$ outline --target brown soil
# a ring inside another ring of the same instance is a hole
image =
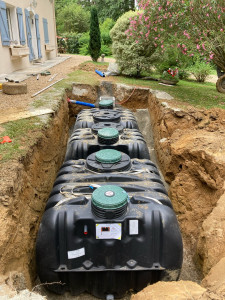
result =
[[[95,71],[96,69],[102,72],[105,72],[107,70],[108,66],[108,64],[97,65],[93,65],[93,63],[89,62],[85,63],[84,63],[78,66],[78,69],[81,70],[95,73]],[[97,76],[99,76],[98,74]]]
[[[123,99],[120,101],[117,103],[128,109],[135,111],[138,109],[144,109],[148,108],[148,89],[137,87],[132,87],[131,91],[123,96]],[[115,98],[118,99],[118,98],[119,97]]]
[[[195,300],[199,299],[203,299],[203,295],[206,291],[207,290],[201,287],[197,284],[190,281],[180,281],[178,282],[160,282],[146,288],[142,291],[137,294],[132,296],[130,300],[163,300],[161,299],[172,300],[177,299],[182,300],[195,299]]]

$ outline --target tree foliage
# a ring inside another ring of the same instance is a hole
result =
[[[89,22],[90,16],[89,12],[85,11],[82,7],[82,6],[72,2],[67,5],[64,6],[58,11],[56,25],[57,23],[57,29],[58,33],[69,32],[75,32],[80,33],[88,31],[89,27]]]
[[[92,7],[91,12],[90,31],[89,50],[91,56],[93,61],[97,61],[98,57],[99,59],[101,48],[101,35],[99,25],[98,15],[97,10],[95,7]]]
[[[148,70],[151,65],[152,61],[152,56],[156,49],[154,46],[153,42],[148,40],[147,43],[143,40],[137,42],[135,38],[131,34],[128,39],[125,32],[128,28],[130,23],[130,18],[134,18],[138,16],[138,13],[130,11],[126,13],[118,19],[115,25],[111,31],[110,34],[113,42],[112,47],[113,54],[120,68],[122,73],[126,75],[134,75],[139,76],[142,70]]]
[[[79,4],[80,4],[85,7],[91,7],[91,5],[95,5],[97,9],[100,20],[103,21],[107,18],[111,18],[115,21],[122,15],[126,12],[130,10],[134,10],[135,8],[135,0],[119,0],[115,1],[111,0],[92,0],[94,1],[86,0],[77,0]]]
[[[190,56],[197,54],[209,60],[213,60],[214,63],[222,69],[225,70],[225,37],[224,33],[225,29],[225,11],[224,0],[184,0],[180,1],[174,0],[141,0],[139,3],[139,7],[144,10],[137,16],[131,20],[129,29],[127,32],[127,36],[135,36],[136,40],[140,41],[148,39],[150,40],[154,39],[154,44],[156,48],[160,48],[163,53],[166,43],[173,35],[179,38],[177,45],[171,45],[174,47],[178,47],[183,54]]]

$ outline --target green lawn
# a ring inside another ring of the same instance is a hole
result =
[[[217,107],[225,109],[225,94],[220,94],[222,93],[217,92],[215,83],[199,83],[193,80],[180,80],[176,86],[167,86],[161,85],[155,81],[149,81],[138,79],[123,77],[120,76],[116,78],[117,81],[125,84],[134,85],[139,85],[167,92],[177,100],[177,101],[186,102],[191,105],[202,108],[202,107],[207,108]]]
[[[108,81],[113,78],[114,81],[130,85],[147,87],[152,89],[164,91],[168,93],[183,104],[187,103],[188,104],[196,107],[208,109],[214,107],[225,109],[225,94],[217,92],[215,83],[199,83],[194,80],[180,80],[176,86],[169,86],[161,85],[156,81],[152,81],[122,76],[117,76],[115,77],[107,77]],[[89,72],[82,70],[77,70],[70,74],[69,77],[71,81],[80,82],[88,84],[96,85],[100,83],[101,78],[97,78],[96,76],[93,76],[93,72]],[[102,65],[106,65],[106,63],[88,61],[80,65],[84,65],[87,63],[91,63],[95,66]],[[156,74],[151,76],[158,78],[160,76]],[[216,74],[216,70],[214,73]]]
[[[10,159],[17,158],[26,153],[29,145],[33,143],[34,133],[36,137],[41,134],[40,129],[42,125],[37,117],[30,118],[19,120],[1,124],[1,127],[5,129],[1,134],[1,136],[8,136],[12,139],[12,143],[5,143],[0,145],[0,162],[2,163]]]

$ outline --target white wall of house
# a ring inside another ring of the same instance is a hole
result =
[[[54,0],[0,0],[0,74],[5,74],[31,66],[34,61],[44,61],[56,57],[57,53],[56,30],[55,19]],[[28,53],[31,54],[23,57],[17,55]],[[27,49],[14,49],[20,46]],[[38,36],[37,28],[39,28],[39,39]],[[29,36],[29,43],[28,40],[27,33]],[[8,29],[5,28],[7,25]]]

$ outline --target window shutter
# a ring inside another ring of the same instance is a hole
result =
[[[17,12],[18,26],[19,30],[20,42],[21,45],[25,45],[26,44],[25,33],[24,28],[23,17],[23,13],[21,8],[17,8],[16,10]]]
[[[43,24],[44,30],[45,44],[49,44],[49,40],[48,27],[48,23],[47,19],[43,18]]]
[[[3,46],[9,46],[10,44],[10,38],[8,25],[7,18],[6,10],[6,6],[5,2],[1,1],[0,2],[0,27],[2,43]]]
[[[39,28],[39,17],[36,13],[35,18],[36,34],[37,40],[38,54],[38,58],[42,58],[41,47],[40,35]]]
[[[30,19],[30,15],[28,10],[26,8],[25,10],[25,14],[26,26],[27,40],[28,46],[30,50],[29,60],[32,61],[34,58],[34,54],[32,44],[32,36],[31,32]]]

